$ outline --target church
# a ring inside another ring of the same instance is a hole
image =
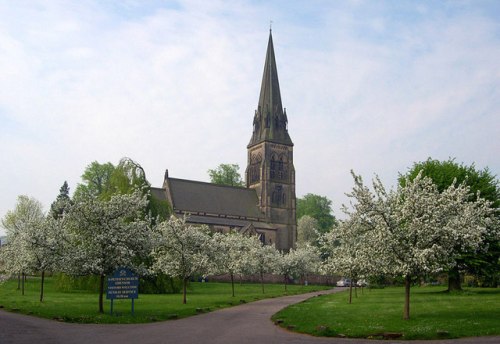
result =
[[[223,232],[237,231],[244,234],[257,234],[263,243],[274,246],[278,249],[287,251],[295,246],[297,229],[296,218],[295,173],[293,162],[293,143],[288,132],[288,120],[286,112],[282,105],[280,90],[271,31],[270,31],[258,105],[253,118],[253,126],[251,138],[247,148],[247,165],[245,173],[246,187],[227,186],[170,177],[167,169],[162,187],[150,189],[154,196],[169,203],[175,216],[188,215],[187,222],[192,224],[207,225],[212,231]]]

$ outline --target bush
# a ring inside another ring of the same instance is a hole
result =
[[[95,292],[95,293],[99,292],[100,277],[96,275],[80,276],[73,276],[62,273],[54,273],[54,285],[56,290],[62,292],[82,291]]]
[[[144,277],[140,278],[139,287],[139,293],[150,294],[175,294],[180,292],[182,288],[182,281],[178,279],[175,279],[163,274],[157,274],[159,275]]]

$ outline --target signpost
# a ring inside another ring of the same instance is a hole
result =
[[[138,298],[138,293],[139,279],[138,275],[134,274],[130,269],[124,267],[120,267],[114,272],[112,276],[109,276],[107,280],[108,284],[106,298],[111,300],[111,308],[110,313],[113,314],[113,303],[114,299],[131,299],[132,301],[131,311],[134,316],[134,300]]]

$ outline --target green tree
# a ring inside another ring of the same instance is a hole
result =
[[[150,184],[147,180],[145,172],[141,165],[127,157],[123,157],[114,169],[110,177],[110,191],[114,194],[129,194],[139,189],[144,194],[148,192],[150,188]]]
[[[50,215],[55,219],[59,218],[68,210],[72,203],[69,194],[69,187],[67,181],[64,182],[60,189],[60,192],[55,201],[51,204]]]
[[[239,172],[239,165],[235,164],[221,164],[215,169],[209,169],[208,173],[210,177],[211,183],[222,185],[237,186],[244,186],[244,182]]]
[[[111,185],[111,178],[115,170],[115,166],[109,162],[101,164],[94,160],[90,165],[87,166],[81,177],[83,182],[77,185],[74,196],[75,200],[89,196],[104,199],[109,199],[113,193]]]
[[[426,161],[414,163],[405,175],[400,175],[399,182],[403,186],[407,177],[411,181],[422,171],[423,176],[430,177],[441,193],[454,183],[458,184],[465,183],[470,189],[469,201],[475,201],[478,195],[482,198],[492,202],[492,207],[498,209],[500,205],[500,190],[499,183],[495,176],[486,168],[482,170],[476,169],[473,163],[470,167],[463,164],[459,164],[453,159],[442,161],[429,158]],[[466,271],[484,279],[487,285],[496,286],[498,283],[500,272],[500,244],[498,239],[495,235],[494,229],[490,228],[484,238],[483,244],[478,252],[471,252],[463,251],[461,256],[457,259],[455,267],[451,268],[448,273],[448,286],[449,290],[461,290],[460,277],[460,271]]]
[[[102,164],[96,161],[87,166],[82,176],[82,183],[77,185],[74,197],[76,201],[87,196],[95,197],[101,200],[109,200],[112,196],[130,194],[139,189],[142,195],[147,195],[148,204],[147,202],[146,212],[151,214],[153,219],[159,218],[161,220],[168,219],[171,213],[171,208],[167,201],[156,198],[150,191],[150,184],[147,179],[145,172],[141,165],[128,157],[123,157],[116,167],[110,162]]]
[[[309,193],[302,198],[297,198],[297,218],[299,221],[302,216],[307,215],[317,220],[318,224],[317,230],[321,233],[329,232],[336,223],[336,219],[332,213],[331,207],[332,203],[327,197]]]

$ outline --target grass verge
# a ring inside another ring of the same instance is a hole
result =
[[[358,297],[353,299],[353,304],[348,304],[348,293],[344,292],[316,297],[288,307],[273,316],[273,320],[281,326],[299,332],[319,336],[389,339],[438,339],[496,335],[500,335],[500,289],[487,289],[475,288],[456,293],[447,293],[443,287],[413,287],[411,293],[410,320],[402,320],[404,300],[404,288],[393,288],[366,290],[362,294],[358,291]]]
[[[82,323],[142,323],[182,318],[261,299],[286,295],[283,285],[269,284],[265,286],[265,294],[262,293],[260,284],[235,284],[235,297],[231,297],[231,285],[227,283],[202,283],[194,282],[189,285],[187,305],[182,305],[182,294],[140,294],[139,298],[135,300],[135,309],[134,316],[131,315],[131,300],[114,300],[114,315],[109,315],[110,305],[110,300],[105,300],[105,314],[98,314],[98,294],[80,291],[66,292],[54,291],[52,278],[46,278],[44,302],[40,303],[39,298],[40,280],[31,276],[26,283],[24,297],[17,288],[17,280],[9,280],[0,285],[0,309],[62,321]],[[288,285],[288,295],[304,293],[325,289],[321,286],[310,286]]]

